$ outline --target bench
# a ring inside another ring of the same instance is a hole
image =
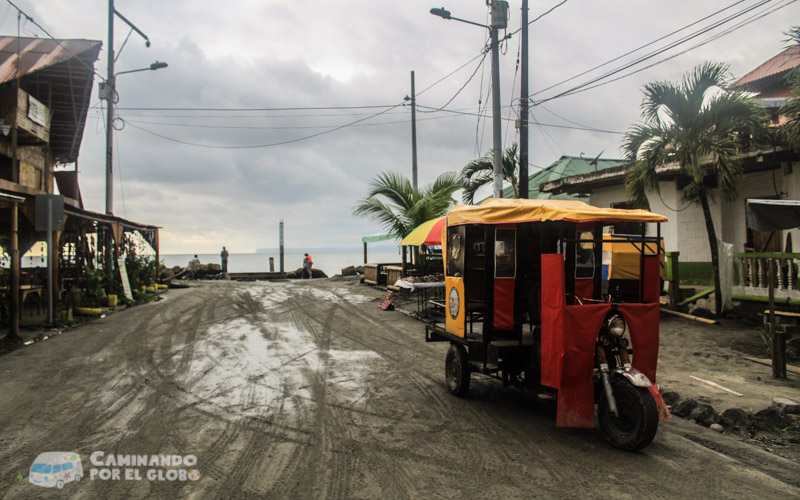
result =
[[[19,318],[22,319],[23,312],[25,301],[29,295],[35,295],[37,298],[37,314],[40,314],[41,311],[42,297],[41,293],[45,287],[36,285],[20,285],[19,289],[20,291],[20,295]]]
[[[800,334],[800,313],[775,310],[775,327],[777,332],[788,334]],[[763,326],[769,330],[770,318],[770,309],[765,309],[762,314]]]

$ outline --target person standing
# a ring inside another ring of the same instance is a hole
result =
[[[228,258],[229,254],[225,246],[223,246],[223,248],[220,254],[221,260],[221,269],[222,273],[227,273],[228,271]]]
[[[305,253],[303,264],[303,280],[307,275],[308,279],[312,279],[312,269],[313,263],[311,255]]]
[[[198,275],[199,265],[200,267],[200,261],[196,253],[190,261],[188,267],[189,272],[192,279],[196,280]]]

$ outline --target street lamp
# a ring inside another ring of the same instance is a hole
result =
[[[486,28],[490,31],[492,59],[492,90],[493,112],[493,151],[494,155],[493,168],[493,196],[501,199],[503,186],[502,179],[502,149],[500,88],[499,67],[499,53],[498,30],[507,27],[508,2],[501,0],[491,0],[491,25],[486,25],[454,17],[445,8],[431,8],[430,13],[447,20],[454,20]]]
[[[161,62],[157,61],[152,63],[149,67],[131,70],[124,71],[115,73],[114,77],[124,74],[145,71],[153,71],[164,68],[168,67],[168,64],[165,62]]]
[[[153,71],[167,67],[167,63],[157,61],[146,68],[124,71],[115,74],[114,65],[119,54],[115,54],[114,47],[114,17],[118,17],[145,40],[146,47],[150,47],[151,43],[147,35],[114,8],[114,0],[108,0],[108,76],[106,82],[100,86],[100,99],[107,99],[106,144],[106,213],[113,216],[113,136],[114,106],[117,97],[116,88],[116,76],[123,74],[149,70]],[[124,42],[120,52],[124,47]]]

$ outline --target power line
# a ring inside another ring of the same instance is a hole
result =
[[[432,113],[438,111],[444,110],[464,89],[470,83],[477,73],[485,61],[486,56],[489,52],[485,51],[483,53],[483,58],[481,59],[473,72],[467,80],[461,87],[444,105],[433,111],[420,111],[426,113]]]
[[[537,122],[539,125],[549,127],[576,130],[580,130],[618,135],[622,135],[626,134],[623,132],[583,126],[570,126]],[[470,116],[475,116],[481,118],[489,118],[490,116],[484,113],[479,113],[459,111],[447,109],[439,110],[439,111],[461,115]],[[430,107],[417,104],[417,107],[422,107],[430,109],[436,109]],[[508,119],[502,118],[506,121],[512,121],[514,120]]]
[[[529,26],[552,12],[563,5],[568,1],[566,0],[562,0],[562,1],[549,9],[532,20],[528,22]],[[506,38],[510,37],[522,30],[521,26],[520,28],[511,33],[506,36]]]
[[[625,53],[582,72],[572,77],[540,90],[530,96],[536,95],[568,82],[618,60],[619,60],[640,50],[672,36],[686,29],[710,18],[747,0],[740,0],[728,6],[698,20],[669,33],[650,42]]]
[[[298,130],[321,129],[332,129],[340,126],[338,125],[298,126],[247,126],[225,125],[192,124],[188,123],[173,123],[156,121],[136,120],[128,120],[124,122],[131,124],[138,124],[168,126],[176,127],[197,128],[220,129],[255,130]],[[376,126],[402,124],[407,124],[408,120],[397,120],[395,121],[372,123],[366,123],[351,125],[353,127]],[[459,115],[448,115],[441,116],[421,118],[416,121],[423,121],[438,120],[456,117]]]
[[[648,65],[635,70],[613,79],[601,82],[601,80],[629,68],[634,65],[664,52],[680,44],[723,24],[719,22],[714,26],[705,30],[704,31],[656,52],[649,56],[633,62],[599,77],[593,79],[580,85],[549,98],[534,102],[533,105],[536,106],[554,99],[587,91],[625,78],[668,61],[695,49],[712,42],[729,34],[740,28],[752,23],[789,5],[796,2],[798,0],[790,0],[783,5],[779,5],[767,11],[755,14],[755,15],[689,48]],[[759,5],[748,10],[752,10],[774,0],[764,0]],[[723,22],[727,22],[746,13],[743,12]],[[590,84],[600,82],[595,85]]]
[[[539,101],[534,102],[534,105],[568,95],[575,93],[585,87],[623,71],[654,57],[720,26],[746,14],[774,0],[762,0],[754,5],[743,9],[725,18],[686,36],[661,48],[640,57],[618,68],[608,72],[553,96]],[[533,93],[528,97],[532,97],[544,91],[544,90]],[[637,71],[633,72],[625,76],[629,76],[647,68],[643,68]],[[599,66],[603,66],[620,58],[616,58]],[[570,80],[566,80],[550,87],[558,86]],[[653,43],[640,47],[630,53],[635,52],[646,46],[650,45]]]
[[[256,112],[277,111],[326,110],[368,109],[373,109],[394,108],[398,105],[367,105],[365,106],[327,106],[305,107],[284,107],[262,108],[244,108],[240,107],[232,108],[187,107],[116,107],[116,109],[130,111],[201,111],[212,112],[216,111],[225,112]]]
[[[27,21],[29,21],[37,27],[53,41],[55,41],[61,48],[89,70],[91,70],[94,75],[98,76],[101,80],[106,81],[103,77],[95,71],[94,67],[81,59],[64,46],[61,41],[52,36],[50,33],[39,24],[30,16],[22,10],[10,0],[6,1],[17,10],[19,14],[25,17]]]
[[[418,96],[435,86],[456,73],[483,55],[485,58],[485,49],[482,49],[480,53],[465,63],[460,66],[455,70],[441,78],[421,91],[416,93],[416,96]]]
[[[271,143],[252,145],[241,145],[233,146],[204,144],[185,141],[160,134],[132,124],[130,126],[149,134],[169,141],[181,144],[212,149],[254,149],[271,147],[299,142],[337,131],[354,125],[361,122],[381,115],[394,108],[403,105],[401,103],[380,112],[364,118],[328,130],[302,137],[288,140]]]

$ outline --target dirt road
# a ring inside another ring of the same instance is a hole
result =
[[[499,382],[475,377],[469,398],[451,397],[443,385],[446,344],[425,344],[422,324],[399,312],[383,312],[377,306],[379,293],[348,278],[309,282],[259,283],[206,282],[193,289],[169,291],[164,301],[126,310],[0,357],[0,497],[147,498],[781,498],[800,496],[800,465],[675,418],[663,424],[653,444],[640,453],[623,453],[608,446],[598,431],[556,429],[552,409],[513,389],[503,389]],[[66,450],[80,455],[85,477],[58,490],[25,483],[38,453]],[[151,460],[153,455],[177,455],[182,466],[108,464],[107,460]],[[168,471],[182,469],[190,476],[170,481]],[[103,479],[117,468],[120,479]]]

